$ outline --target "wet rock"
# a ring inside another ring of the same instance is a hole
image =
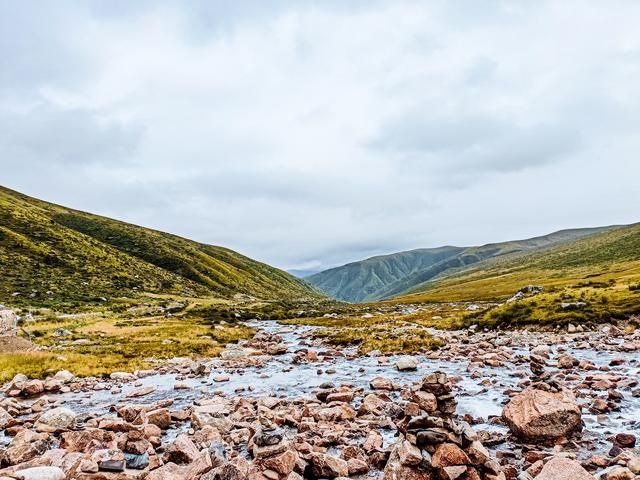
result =
[[[614,439],[615,444],[623,448],[631,448],[635,447],[636,443],[636,439],[635,435],[626,433],[621,433],[616,435],[615,440]]]
[[[21,395],[28,396],[34,396],[40,394],[45,391],[44,384],[41,380],[30,380],[25,383],[22,389]]]
[[[581,428],[581,411],[573,394],[566,389],[556,393],[533,389],[528,389],[512,398],[503,411],[502,417],[514,434],[523,439],[534,441],[551,441],[558,438],[567,436]]]
[[[347,461],[349,476],[354,476],[364,474],[369,471],[369,467],[368,463],[364,461],[357,458],[352,458]]]
[[[152,386],[147,386],[149,387],[142,387],[135,390],[131,392],[128,396],[130,398],[136,398],[148,395],[154,392],[155,392],[156,388]]]
[[[408,371],[417,370],[418,364],[417,360],[413,357],[404,357],[396,362],[396,366],[397,370],[402,371]]]
[[[394,390],[393,383],[389,379],[382,377],[376,377],[370,381],[370,387],[375,390],[387,390],[391,391]]]
[[[126,468],[138,470],[142,470],[148,467],[150,462],[149,455],[147,452],[141,454],[125,453]]]
[[[594,480],[594,477],[588,472],[577,462],[568,458],[558,456],[552,458],[549,462],[545,464],[540,474],[535,477],[535,480]]]

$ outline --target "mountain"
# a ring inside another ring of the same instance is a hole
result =
[[[288,269],[287,272],[288,273],[298,278],[305,278],[321,271],[321,269]]]
[[[592,228],[564,230],[534,238],[470,247],[444,246],[446,247],[419,249],[374,257],[324,271],[306,278],[309,282],[329,295],[339,299],[351,302],[360,302],[375,301],[389,298],[405,293],[430,280],[450,275],[460,269],[488,259],[518,252],[540,249],[564,243],[569,243],[581,238],[599,233],[615,227]]]
[[[0,186],[0,303],[11,297],[14,302],[26,297],[41,301],[87,301],[101,297],[127,295],[137,292],[191,296],[210,296],[228,300],[241,293],[264,300],[320,298],[322,294],[305,282],[273,267],[253,260],[226,248],[203,244],[173,235],[44,202]]]
[[[540,285],[551,291],[590,289],[609,289],[618,294],[626,293],[626,299],[640,306],[640,297],[628,299],[629,293],[640,292],[640,223],[621,227],[609,228],[601,232],[542,248],[526,250],[488,259],[452,273],[445,277],[436,278],[416,286],[402,296],[394,298],[393,302],[499,300],[507,298],[519,289],[528,284]]]

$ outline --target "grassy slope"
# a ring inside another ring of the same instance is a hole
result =
[[[550,288],[592,283],[598,284],[608,282],[612,279],[625,284],[635,281],[640,272],[640,223],[629,226],[610,230],[571,242],[527,252],[518,252],[496,258],[491,258],[467,268],[447,277],[424,283],[405,295],[397,297],[392,301],[468,301],[504,299],[520,288],[528,284],[540,285]]]
[[[0,279],[0,298],[15,303],[23,299],[33,304],[66,301],[90,301],[102,296],[129,295],[136,292],[167,293],[188,296],[211,296],[231,299],[237,292],[268,300],[316,298],[322,296],[306,283],[280,270],[250,259],[228,249],[198,243],[180,237],[69,209],[31,198],[0,186],[0,271],[4,272]],[[20,297],[11,296],[15,292],[21,292]]]
[[[464,250],[458,247],[443,247],[431,249],[420,249],[389,255],[374,257],[321,272],[306,278],[311,283],[329,295],[339,299],[354,302],[361,302],[369,299],[386,286],[417,272],[423,270],[454,256]]]
[[[425,283],[409,294],[388,301],[398,303],[504,300],[525,285],[532,284],[544,286],[546,292],[494,308],[467,319],[471,323],[478,321],[486,326],[496,325],[553,324],[596,322],[623,319],[640,313],[640,223],[600,233],[572,242],[529,252],[516,253],[497,258],[489,259],[450,276]]]
[[[510,253],[536,249],[571,241],[603,231],[602,228],[564,230],[543,236],[522,240],[497,243],[476,247],[444,247],[432,249],[421,249],[375,257],[325,271],[306,278],[313,284],[329,295],[344,300],[355,302],[375,301],[396,296],[413,289],[429,280],[449,275],[464,267],[480,262],[489,258],[502,256]]]

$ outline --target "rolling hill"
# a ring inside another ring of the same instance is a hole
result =
[[[532,284],[543,286],[548,290],[561,290],[567,288],[577,291],[583,288],[594,290],[603,289],[625,292],[640,291],[640,223],[627,226],[613,228],[571,241],[536,249],[517,252],[489,259],[456,271],[445,277],[436,278],[418,285],[392,301],[458,301],[503,300],[525,285]],[[635,301],[640,305],[640,297]]]
[[[460,247],[448,246],[437,248],[419,249],[374,257],[317,273],[305,279],[329,295],[339,299],[351,302],[363,302],[376,301],[391,298],[413,290],[424,283],[434,279],[444,278],[471,265],[482,263],[488,259],[501,257],[521,252],[541,250],[553,246],[571,243],[583,238],[606,231],[616,229],[617,227],[590,228],[565,230],[529,239],[490,244],[474,247]]]
[[[35,199],[0,186],[0,303],[9,299],[15,303],[27,298],[33,301],[90,301],[100,297],[128,295],[139,292],[176,294],[186,296],[208,296],[230,299],[239,294],[247,295],[264,300],[279,300],[314,299],[324,296],[307,283],[273,267],[253,260],[226,248],[203,244],[173,235],[70,209]]]

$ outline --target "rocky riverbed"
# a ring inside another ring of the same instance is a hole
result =
[[[304,478],[377,477],[389,479],[521,479],[640,478],[636,438],[640,433],[640,334],[606,326],[594,331],[559,334],[526,332],[433,331],[446,345],[437,352],[411,356],[358,355],[355,349],[334,349],[313,338],[313,326],[284,327],[274,322],[260,322],[257,337],[245,344],[227,347],[220,358],[202,363],[180,358],[154,369],[130,374],[115,373],[108,379],[78,379],[63,371],[42,382],[19,377],[5,386],[0,408],[0,478],[159,479],[217,479],[294,480]]]

